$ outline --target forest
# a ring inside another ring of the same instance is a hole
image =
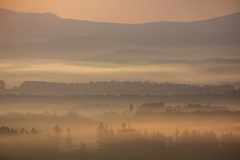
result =
[[[214,159],[239,159],[240,155],[240,130],[239,126],[240,120],[239,100],[240,93],[240,89],[235,89],[233,85],[206,85],[202,86],[186,84],[164,83],[133,81],[106,81],[83,83],[72,83],[72,84],[52,82],[28,81],[23,82],[19,87],[14,87],[8,90],[4,81],[0,81],[0,127],[0,159],[9,159],[13,160],[18,159],[48,159],[55,160],[67,159],[71,160],[80,159],[86,160],[135,159],[164,159],[168,160],[179,159],[205,159],[209,160]]]
[[[97,149],[88,149],[86,144],[82,142],[75,148],[71,135],[71,130],[68,128],[64,137],[63,135],[63,131],[59,125],[54,126],[51,132],[47,133],[42,133],[33,128],[29,131],[24,129],[18,130],[4,126],[0,127],[0,136],[6,138],[1,140],[1,158],[6,159],[68,159],[72,160],[77,159],[89,160],[96,159],[143,159],[182,159],[227,159],[240,159],[240,136],[236,135],[231,132],[223,134],[218,137],[214,131],[206,131],[190,130],[186,129],[181,132],[177,127],[172,137],[168,136],[158,131],[138,130],[124,123],[122,123],[120,128],[116,129],[113,126],[101,123],[99,125],[96,129],[96,137]],[[65,148],[65,151],[61,151],[61,148]],[[11,152],[15,152],[15,154],[11,154]]]

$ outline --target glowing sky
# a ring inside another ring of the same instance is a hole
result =
[[[54,13],[63,18],[67,18],[85,20],[105,22],[132,23],[141,23],[159,21],[191,21],[211,18],[226,15],[231,13],[240,12],[240,0],[0,0],[0,8],[8,9],[20,12],[50,12]]]

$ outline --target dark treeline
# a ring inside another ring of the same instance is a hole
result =
[[[216,121],[220,119],[224,119],[226,123],[234,123],[232,122],[240,123],[240,111],[219,110],[209,111],[204,111],[198,110],[190,112],[183,110],[177,110],[179,109],[173,110],[168,109],[162,112],[158,112],[151,110],[136,110],[134,114],[129,114],[131,113],[125,111],[121,113],[113,111],[105,112],[101,114],[96,114],[94,118],[83,117],[76,112],[70,111],[65,114],[61,115],[54,113],[56,112],[48,113],[50,112],[40,113],[25,113],[25,114],[17,112],[13,112],[1,115],[0,114],[0,118],[1,124],[11,124],[15,126],[23,124],[30,127],[32,126],[33,122],[39,124],[39,125],[44,123],[47,126],[56,124],[56,123],[76,125],[83,125],[81,126],[88,125],[88,126],[95,125],[99,121],[112,121],[113,123],[122,121],[127,120],[131,122],[156,122],[157,119],[162,122],[171,121],[176,121],[180,122],[187,121],[198,121],[200,118],[202,123],[206,122],[209,120]]]
[[[61,131],[62,131],[59,125],[55,125],[57,126],[53,127],[52,131],[48,133],[42,133],[37,130],[38,129],[33,128],[29,130],[25,129],[26,128],[16,129],[5,126],[0,127],[0,158],[1,160],[14,159],[23,159],[27,160],[34,159],[59,159],[57,158],[60,154],[60,150],[59,150]]]
[[[213,106],[208,104],[208,105],[197,104],[193,104],[189,103],[185,105],[179,105],[172,107],[174,106],[167,106],[162,102],[160,103],[145,103],[138,107],[138,111],[141,112],[175,112],[192,112],[201,111],[205,112],[218,111],[227,111],[230,110],[226,107],[222,106]]]
[[[143,134],[140,130],[133,129],[130,125],[127,126],[124,122],[119,130],[114,130],[113,127],[100,123],[97,134],[97,140],[98,146],[100,150],[101,155],[106,159],[162,159],[218,159],[236,159],[240,158],[240,141],[239,136],[235,135],[231,132],[222,135],[218,138],[215,132],[211,131],[206,131],[202,132],[195,130],[191,131],[187,129],[181,132],[177,129],[173,136],[166,136],[158,131],[148,132],[146,129]]]
[[[182,131],[176,129],[175,133],[171,136],[165,135],[158,131],[143,131],[143,132],[123,123],[120,128],[116,129],[109,125],[105,125],[101,122],[97,129],[96,139],[97,149],[87,149],[87,145],[83,142],[75,148],[69,129],[67,131],[67,136],[63,136],[61,127],[57,125],[53,128],[52,132],[47,134],[43,133],[26,134],[22,134],[22,129],[18,132],[15,128],[15,138],[8,142],[12,142],[9,154],[4,154],[4,152],[0,151],[0,158],[7,159],[46,159],[59,160],[63,159],[72,160],[78,159],[87,160],[113,160],[111,159],[120,160],[124,159],[127,160],[149,160],[147,159],[156,160],[162,159],[169,160],[181,159],[190,160],[194,159],[199,160],[205,159],[206,160],[223,160],[227,159],[236,160],[240,159],[240,137],[232,132],[224,133],[219,136],[213,131],[206,131],[190,130],[186,129]],[[4,126],[0,128],[0,136],[4,135],[12,137],[12,133],[5,133],[5,130],[12,130],[9,128]],[[68,149],[62,152],[58,149],[62,142]],[[25,137],[22,145],[17,144],[19,137]],[[40,143],[33,143],[32,138],[43,141],[43,139],[48,140]],[[20,149],[27,149],[24,154],[15,152]],[[2,142],[0,147],[4,147]],[[29,138],[31,141],[27,142]],[[65,141],[58,141],[62,139]],[[10,144],[3,144],[6,146]]]
[[[69,83],[71,84],[63,83],[51,82],[29,81],[25,81],[18,87],[14,87],[13,89],[5,90],[5,93],[23,93],[28,94],[51,95],[76,95],[88,94],[92,95],[99,94],[107,94],[118,95],[125,94],[136,95],[134,94],[141,95],[149,94],[153,95],[168,94],[168,95],[177,94],[193,94],[200,93],[204,94],[209,93],[213,94],[214,93],[223,93],[229,91],[234,90],[234,86],[230,85],[218,85],[220,86],[212,85],[206,85],[201,87],[196,85],[183,84],[173,83],[160,83],[147,81],[141,82],[143,81],[102,81],[98,82],[80,83]]]
[[[11,112],[6,114],[0,115],[0,120],[1,124],[6,124],[15,126],[19,126],[23,124],[29,128],[34,124],[40,125],[45,124],[44,129],[48,127],[57,123],[60,123],[64,125],[71,126],[87,126],[91,128],[95,125],[100,121],[110,121],[113,123],[119,123],[123,121],[126,121],[130,123],[155,123],[159,122],[163,123],[194,122],[200,123],[204,124],[209,122],[209,121],[213,122],[217,122],[220,120],[223,122],[220,124],[214,124],[220,126],[229,123],[228,127],[233,123],[240,123],[240,111],[221,110],[204,111],[198,110],[189,112],[189,111],[182,110],[171,108],[172,109],[167,109],[160,112],[152,110],[146,110],[136,109],[132,115],[130,112],[124,111],[122,112],[110,111],[99,114],[94,115],[94,118],[85,117],[74,111],[70,111],[65,114],[58,114],[55,112],[33,113],[28,112],[28,113]]]
[[[51,113],[47,112],[41,113],[30,113],[32,112],[25,113],[13,112],[2,115],[0,115],[0,120],[2,125],[3,124],[11,123],[15,126],[23,124],[26,126],[30,126],[34,123],[32,122],[39,124],[45,124],[45,126],[53,125],[57,123],[66,124],[77,125],[75,124],[82,125],[89,125],[96,124],[95,120],[87,117],[84,117],[80,115],[76,112],[72,111],[67,112],[66,114],[60,115],[58,114],[54,111]]]
[[[233,90],[233,91],[222,93],[224,94],[186,94],[164,95],[148,95],[150,94],[142,95],[109,95],[111,94],[105,95],[44,95],[22,94],[0,94],[0,103],[3,107],[8,104],[17,104],[26,103],[30,104],[32,103],[44,105],[45,104],[57,104],[62,105],[69,104],[74,105],[94,103],[95,104],[100,104],[104,103],[105,104],[109,103],[116,104],[128,104],[131,102],[139,104],[146,103],[159,102],[163,102],[167,104],[183,104],[190,103],[207,104],[209,103],[222,106],[234,106],[239,107],[240,99],[239,100],[240,94],[240,90]]]
[[[0,135],[25,135],[34,134],[38,134],[38,131],[34,128],[33,128],[29,131],[23,128],[19,131],[13,128],[10,128],[6,126],[2,126],[0,129]]]
[[[232,111],[224,107],[209,107],[208,109],[204,108],[202,109],[194,108],[188,109],[186,105],[182,108],[176,107],[167,107],[159,109],[145,108],[144,109],[140,106],[139,108],[135,109],[133,114],[131,114],[130,110],[129,112],[125,111],[121,113],[114,111],[105,112],[101,114],[98,114],[95,116],[96,120],[101,121],[110,121],[113,123],[118,123],[123,121],[127,121],[133,123],[148,123],[153,124],[160,123],[158,124],[165,123],[189,123],[187,122],[196,123],[200,123],[206,126],[210,122],[215,124],[215,127],[228,124],[228,126],[232,125],[234,123],[239,123],[240,121],[240,111]],[[216,123],[219,121],[223,121],[222,122],[221,124]]]

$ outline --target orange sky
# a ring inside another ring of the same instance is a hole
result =
[[[159,21],[191,21],[211,18],[228,14],[236,12],[240,12],[240,0],[0,0],[0,8],[10,9],[11,10],[23,12],[50,12],[54,13],[63,18],[68,18],[84,20],[107,22],[130,23],[141,23]]]

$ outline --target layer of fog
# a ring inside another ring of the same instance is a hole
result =
[[[118,63],[91,62],[87,61],[44,60],[28,59],[13,59],[11,60],[1,59],[0,70],[0,75],[7,84],[7,88],[11,88],[14,86],[19,86],[20,83],[26,80],[39,81],[49,81],[73,83],[76,82],[102,81],[111,80],[131,80],[129,81],[138,80],[143,81],[170,82],[197,84],[215,84],[221,82],[235,82],[240,79],[240,74],[238,68],[240,68],[240,63],[233,61],[214,62],[183,61],[164,61],[150,64]]]

